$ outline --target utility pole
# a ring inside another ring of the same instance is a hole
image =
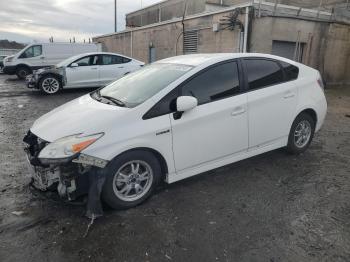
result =
[[[117,0],[114,0],[114,26],[115,30],[113,31],[117,32]]]

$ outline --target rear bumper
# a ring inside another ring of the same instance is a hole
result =
[[[15,74],[16,70],[16,66],[4,66],[3,70],[2,68],[3,73],[10,75],[11,75]]]

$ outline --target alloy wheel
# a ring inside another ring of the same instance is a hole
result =
[[[58,80],[54,78],[50,77],[49,78],[45,78],[42,83],[42,88],[44,92],[51,94],[56,93],[59,89],[60,85]]]
[[[302,120],[296,127],[294,133],[294,142],[296,147],[301,148],[302,148],[307,145],[310,140],[311,136],[312,130],[311,126],[309,122],[305,120]]]
[[[143,197],[150,189],[152,185],[153,179],[153,173],[152,169],[149,164],[144,161],[138,160],[134,160],[126,163],[120,167],[114,176],[113,181],[113,190],[116,196],[120,199],[124,201],[135,201]]]

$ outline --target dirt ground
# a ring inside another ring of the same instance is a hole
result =
[[[155,195],[141,206],[125,211],[106,210],[104,217],[97,220],[87,236],[83,237],[89,222],[84,216],[85,206],[68,204],[51,195],[39,194],[28,187],[30,179],[26,167],[22,139],[36,118],[61,104],[90,91],[86,90],[65,91],[53,96],[46,96],[26,88],[23,82],[0,74],[0,261],[215,261],[350,261],[350,89],[333,89],[326,92],[329,105],[328,115],[324,127],[316,136],[309,150],[301,156],[291,156],[279,150],[223,167],[171,185],[162,185]],[[24,211],[16,216],[12,211]]]

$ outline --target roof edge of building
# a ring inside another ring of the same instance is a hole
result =
[[[188,20],[206,16],[208,16],[222,13],[237,9],[238,8],[254,6],[259,5],[275,6],[275,4],[271,2],[262,1],[258,0],[254,0],[252,1],[248,1],[245,3],[230,6],[219,10],[211,11],[190,15],[185,17],[184,20]],[[183,18],[179,17],[173,19],[147,25],[141,27],[137,27],[130,29],[126,29],[122,31],[105,34],[94,37],[92,38],[95,39],[105,37],[132,32],[141,30],[158,26],[163,25],[170,24],[176,22],[181,22]],[[295,6],[290,5],[278,4],[276,8],[287,8],[295,10],[299,10],[301,9],[306,12],[325,15],[331,16],[332,14],[328,12],[323,11],[319,11],[315,9],[303,8]],[[285,18],[299,18],[297,17],[289,16],[285,16]],[[310,17],[310,21],[315,21],[315,18]],[[320,22],[326,22],[324,21],[320,19]],[[304,17],[298,17],[301,19]],[[168,1],[165,0],[161,2]],[[327,22],[332,22],[331,20]],[[156,5],[158,4],[153,4]]]

